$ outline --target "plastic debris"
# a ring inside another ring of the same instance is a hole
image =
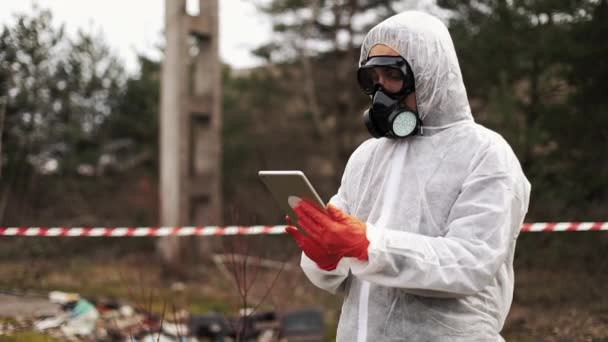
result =
[[[64,305],[70,303],[76,302],[80,299],[80,295],[76,293],[70,293],[59,291],[51,291],[49,294],[49,301],[53,303]]]
[[[178,310],[166,317],[115,300],[99,301],[86,299],[76,293],[54,291],[49,294],[49,301],[60,304],[63,310],[59,313],[40,317],[36,320],[28,320],[28,326],[20,330],[33,329],[44,332],[61,340],[84,341],[175,342],[232,342],[236,341],[253,342],[324,341],[324,326],[322,312],[318,310],[301,310],[284,313],[277,313],[273,311],[257,312],[252,309],[241,310],[234,316],[227,316],[221,313],[213,312],[205,314],[192,315],[185,310]],[[16,329],[13,323],[0,325],[0,335],[14,333]]]

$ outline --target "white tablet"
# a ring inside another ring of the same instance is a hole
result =
[[[323,210],[325,210],[325,205],[302,171],[294,170],[290,171],[259,171],[258,174],[277,202],[284,213],[290,216],[293,224],[297,224],[297,217],[290,206],[288,200],[290,196],[296,196],[302,199],[306,199],[318,205]]]

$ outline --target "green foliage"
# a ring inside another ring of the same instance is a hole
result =
[[[308,174],[327,200],[335,191],[343,168],[350,154],[359,143],[367,138],[361,117],[367,100],[354,81],[358,58],[358,45],[369,28],[395,12],[393,6],[397,1],[383,0],[349,1],[325,0],[321,1],[273,0],[260,7],[272,22],[275,34],[269,43],[257,48],[254,53],[270,62],[275,63],[247,77],[252,84],[261,81],[260,85],[247,89],[239,99],[249,111],[264,111],[265,134],[270,134],[275,144],[265,148],[258,137],[255,157],[260,160],[257,165],[275,169],[288,167],[302,169]],[[233,86],[227,81],[223,86],[228,93]],[[254,173],[255,163],[246,165],[253,168],[248,172]],[[228,120],[229,110],[224,110],[224,117]],[[252,116],[254,124],[259,117]],[[228,151],[224,157],[230,158]],[[226,166],[224,172],[230,172]],[[277,88],[270,90],[271,85]],[[264,77],[269,81],[262,81]]]
[[[477,106],[474,113],[479,121],[502,134],[515,150],[533,186],[533,195],[529,219],[534,217],[541,220],[606,219],[598,209],[608,200],[607,181],[608,162],[605,156],[608,137],[605,131],[607,102],[601,84],[607,77],[605,57],[608,53],[608,43],[601,33],[606,31],[607,1],[498,1],[438,1],[442,6],[455,11],[450,27],[460,60],[469,95]]]
[[[116,100],[113,114],[109,116],[100,129],[103,141],[113,141],[121,139],[127,139],[135,145],[138,152],[146,154],[145,170],[156,175],[158,160],[158,138],[159,130],[158,125],[160,98],[160,63],[143,56],[139,56],[140,71],[138,75],[131,76],[127,79],[124,92]]]
[[[90,210],[89,204],[81,198],[88,191],[98,194],[91,201],[102,200],[103,185],[108,183],[100,179],[85,179],[113,175],[116,186],[119,190],[126,187],[119,182],[136,177],[114,177],[119,173],[143,165],[143,171],[154,177],[157,169],[157,139],[160,64],[140,55],[140,72],[130,76],[100,35],[81,31],[71,36],[66,34],[63,25],[56,25],[50,11],[34,7],[31,14],[17,14],[12,22],[0,27],[0,105],[0,111],[6,110],[3,124],[0,195],[0,217],[5,225],[9,223],[20,225],[33,221],[45,225],[70,222],[79,225],[91,220],[101,221],[96,214],[86,216],[81,212]],[[133,209],[131,223],[149,222],[152,208]],[[138,185],[149,194],[148,179],[144,176],[136,180]],[[112,204],[97,209],[99,214]]]
[[[86,156],[89,148],[95,144],[99,126],[110,114],[124,84],[124,71],[101,38],[80,31],[74,39],[65,35],[63,27],[55,28],[51,13],[46,10],[35,9],[33,16],[18,15],[14,27],[3,27],[0,42],[0,95],[6,99],[5,133],[3,137],[4,152],[8,159],[3,168],[29,169],[30,164],[46,172],[44,162],[52,156],[62,160],[61,165],[64,169],[73,169],[79,160],[78,153]]]
[[[257,175],[257,170],[274,167],[276,159],[284,157],[292,139],[293,128],[289,128],[285,121],[290,112],[287,105],[292,98],[289,93],[290,89],[276,74],[277,70],[256,70],[240,75],[226,65],[222,71],[223,79],[223,130],[222,134],[223,146],[222,173],[227,222],[243,224],[253,224],[261,221],[257,215],[262,211],[247,205],[259,195],[266,196]],[[277,151],[276,146],[282,146],[281,150]],[[271,222],[276,221],[273,217]]]

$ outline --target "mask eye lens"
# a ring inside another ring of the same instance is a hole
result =
[[[380,75],[378,82],[382,85],[385,90],[390,93],[395,94],[399,93],[403,88],[404,81],[403,80],[402,73],[398,70],[393,68],[385,67],[378,67],[378,72]]]
[[[396,69],[390,68],[384,68],[384,70],[386,78],[392,81],[402,81],[402,75],[400,71]]]
[[[364,92],[371,95],[376,89],[379,84],[387,92],[393,94],[397,94],[402,91],[404,83],[402,72],[399,70],[394,68],[383,66],[378,66],[374,67],[364,68],[359,69],[358,75],[359,83]]]
[[[358,79],[360,86],[365,93],[370,95],[374,92],[376,84],[378,83],[378,76],[376,72],[371,68],[366,68],[364,69],[359,69],[358,75]]]

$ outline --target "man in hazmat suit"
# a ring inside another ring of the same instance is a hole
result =
[[[514,284],[513,258],[516,240],[529,204],[530,186],[512,149],[502,137],[474,122],[453,43],[445,25],[435,17],[417,11],[407,11],[391,17],[371,29],[362,43],[358,80],[363,91],[370,96],[372,103],[364,115],[365,124],[374,138],[363,142],[351,156],[346,166],[339,189],[325,211],[299,198],[289,198],[305,235],[293,227],[286,228],[303,250],[301,267],[313,284],[334,294],[340,288],[345,294],[337,332],[337,341],[504,341],[500,333],[511,304]]]

